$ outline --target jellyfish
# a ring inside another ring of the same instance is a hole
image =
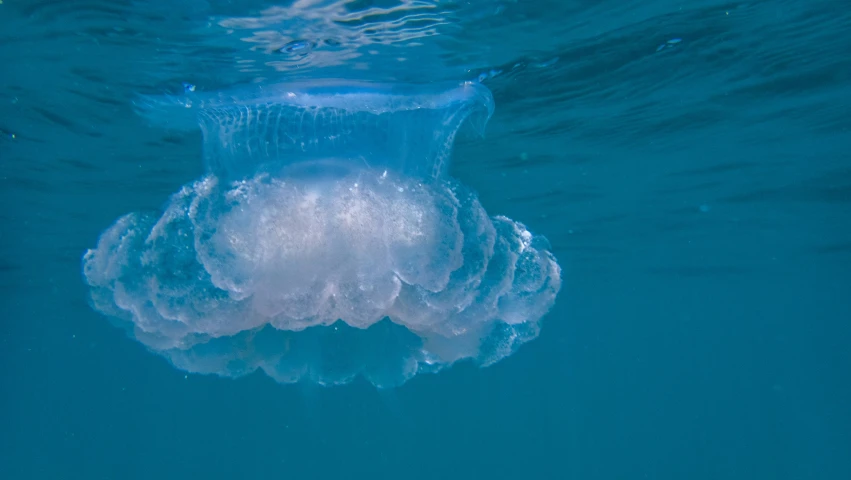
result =
[[[179,96],[145,96],[136,101],[138,112],[154,125],[185,131],[200,129],[205,173],[173,194],[160,212],[133,212],[119,218],[83,256],[82,267],[92,307],[114,321],[133,338],[180,370],[235,378],[261,370],[279,383],[311,382],[323,385],[346,384],[360,377],[380,388],[399,386],[422,372],[436,372],[461,360],[488,367],[539,335],[541,320],[553,306],[561,285],[561,270],[545,238],[504,216],[488,216],[475,192],[447,174],[454,140],[463,124],[483,131],[495,104],[489,90],[479,83],[421,86],[313,80],[301,83],[259,84],[218,92],[188,91]]]

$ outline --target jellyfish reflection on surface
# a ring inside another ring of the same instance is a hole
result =
[[[465,121],[481,129],[493,113],[493,99],[486,87],[477,83],[436,87],[397,86],[328,81],[297,84],[256,85],[219,93],[192,92],[178,97],[142,97],[137,103],[140,113],[154,123],[173,129],[202,131],[206,175],[171,196],[162,213],[131,213],[120,218],[82,258],[94,308],[114,319],[141,343],[185,371],[237,377],[260,369],[283,384],[305,380],[325,385],[346,383],[361,375],[380,388],[398,385],[420,373],[437,371],[463,358],[489,366],[539,334],[539,322],[552,306],[561,286],[560,269],[544,238],[531,234],[524,225],[502,216],[489,217],[473,192],[446,174],[455,135]]]

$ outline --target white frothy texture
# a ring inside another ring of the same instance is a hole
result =
[[[487,366],[509,355],[522,344],[537,337],[541,319],[551,308],[561,287],[561,271],[545,239],[529,232],[524,225],[501,216],[489,217],[473,192],[445,175],[448,147],[463,118],[477,109],[492,112],[490,93],[480,88],[430,91],[418,96],[414,90],[350,89],[336,95],[323,85],[279,100],[288,109],[306,109],[286,122],[300,125],[305,112],[342,119],[347,141],[339,141],[340,128],[310,127],[294,137],[283,134],[292,131],[257,113],[277,101],[272,94],[290,90],[282,85],[264,90],[260,106],[253,103],[258,92],[237,102],[234,94],[209,95],[197,113],[205,138],[205,152],[224,162],[209,162],[207,175],[175,192],[161,214],[127,214],[101,235],[97,247],[84,254],[83,267],[94,307],[115,320],[140,342],[186,371],[238,377],[261,369],[281,383],[309,380],[324,385],[346,383],[360,375],[379,387],[397,386],[421,372],[434,372],[465,358]],[[304,155],[257,153],[257,139],[276,147],[286,135],[287,142],[310,142],[322,146]],[[381,124],[393,124],[411,136],[390,141]],[[395,163],[389,153],[403,150],[408,161]],[[215,121],[227,126],[227,136],[216,134]],[[229,143],[236,135],[248,140],[237,145]],[[438,147],[422,148],[430,137]],[[410,163],[418,157],[425,169]]]
[[[135,214],[125,216],[103,234],[97,247],[86,254],[83,267],[98,309],[127,321],[139,341],[179,362],[184,369],[230,375],[262,368],[280,379],[281,359],[269,366],[266,358],[251,358],[253,347],[226,352],[224,365],[205,369],[213,359],[204,357],[204,343],[249,332],[262,333],[264,327],[292,333],[342,322],[357,329],[370,329],[385,318],[413,333],[421,342],[389,346],[397,354],[383,361],[405,371],[386,378],[365,368],[358,358],[345,359],[350,378],[362,372],[379,385],[400,383],[424,368],[430,371],[467,357],[492,364],[537,335],[539,318],[550,308],[560,287],[560,269],[542,240],[529,233],[524,226],[503,217],[489,218],[474,195],[456,183],[443,181],[426,183],[365,170],[321,184],[262,175],[224,186],[213,176],[205,177],[175,194],[159,220]],[[317,381],[326,382],[320,366],[303,366]],[[238,358],[239,372],[228,370]]]

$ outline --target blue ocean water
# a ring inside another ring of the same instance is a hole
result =
[[[170,478],[727,478],[830,479],[851,477],[851,387],[846,379],[851,363],[851,85],[851,13],[838,1],[689,2],[443,1],[220,1],[3,1],[0,6],[0,193],[2,197],[0,337],[0,478],[117,479]],[[489,214],[513,218],[547,239],[562,269],[562,288],[537,337],[495,365],[483,369],[464,361],[436,374],[420,374],[400,387],[380,390],[362,379],[344,386],[282,385],[259,372],[237,379],[185,373],[146,349],[92,309],[80,259],[109,225],[126,212],[162,209],[169,196],[204,173],[201,133],[169,131],[136,114],[136,95],[177,94],[318,78],[405,83],[480,82],[493,93],[495,111],[482,137],[463,132],[456,141],[449,173],[475,191]]]

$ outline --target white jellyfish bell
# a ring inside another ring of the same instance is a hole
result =
[[[501,216],[489,217],[473,192],[446,175],[455,134],[466,120],[481,129],[493,113],[493,99],[487,88],[477,83],[436,87],[392,86],[333,81],[256,86],[220,93],[189,92],[181,97],[143,97],[138,103],[141,113],[153,122],[174,129],[202,129],[206,176],[174,193],[161,214],[127,214],[101,235],[97,247],[84,254],[83,267],[94,307],[126,327],[133,337],[183,370],[236,377],[261,369],[281,383],[307,380],[326,385],[346,383],[360,375],[379,387],[397,386],[421,372],[433,372],[464,358],[487,366],[511,354],[518,346],[538,336],[540,320],[552,307],[561,285],[560,269],[544,238],[532,234],[521,224]]]

